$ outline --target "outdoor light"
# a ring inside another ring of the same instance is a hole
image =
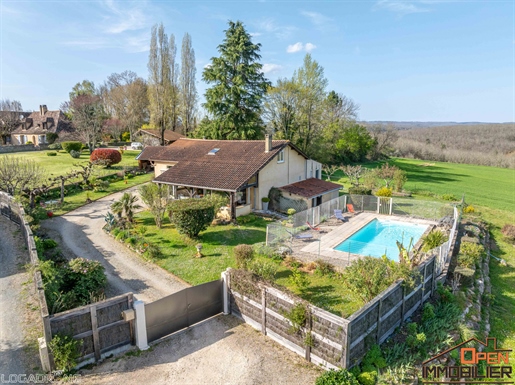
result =
[[[203,244],[198,244],[196,245],[197,253],[196,257],[200,258],[201,257],[202,257],[201,251],[203,246],[201,245]]]

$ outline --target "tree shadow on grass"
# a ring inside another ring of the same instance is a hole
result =
[[[348,302],[340,295],[335,294],[335,289],[333,285],[319,285],[315,286],[311,286],[304,290],[302,294],[302,298],[328,311],[332,307],[344,304]]]
[[[235,246],[244,243],[250,243],[263,242],[266,238],[266,234],[265,230],[249,229],[241,230],[243,229],[225,229],[227,230],[212,231],[201,234],[200,239],[203,242],[208,243],[212,245],[216,245]]]

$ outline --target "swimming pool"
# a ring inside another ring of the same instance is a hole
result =
[[[366,256],[380,257],[386,254],[388,258],[397,261],[399,252],[396,241],[403,242],[404,246],[408,247],[411,238],[413,238],[413,245],[417,243],[428,227],[428,225],[417,224],[391,220],[384,220],[374,219],[362,228],[334,248],[336,250]]]

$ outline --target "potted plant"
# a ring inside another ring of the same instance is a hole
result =
[[[264,197],[260,200],[262,200],[262,209],[263,211],[267,211],[268,209],[268,207],[270,200],[268,197]]]

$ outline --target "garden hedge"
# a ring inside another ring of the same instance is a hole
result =
[[[206,199],[185,199],[183,200],[174,200],[169,206],[169,216],[170,220],[176,227],[179,233],[185,234],[191,238],[196,237],[202,231],[206,229],[213,220],[215,216],[214,203]]]
[[[69,153],[73,150],[77,151],[81,151],[83,146],[82,142],[78,141],[64,141],[66,142],[61,142],[61,145],[64,150],[68,153]]]
[[[90,160],[92,163],[99,162],[105,162],[107,166],[110,166],[121,162],[122,158],[121,152],[115,149],[103,148],[99,148],[94,150],[90,156]]]

